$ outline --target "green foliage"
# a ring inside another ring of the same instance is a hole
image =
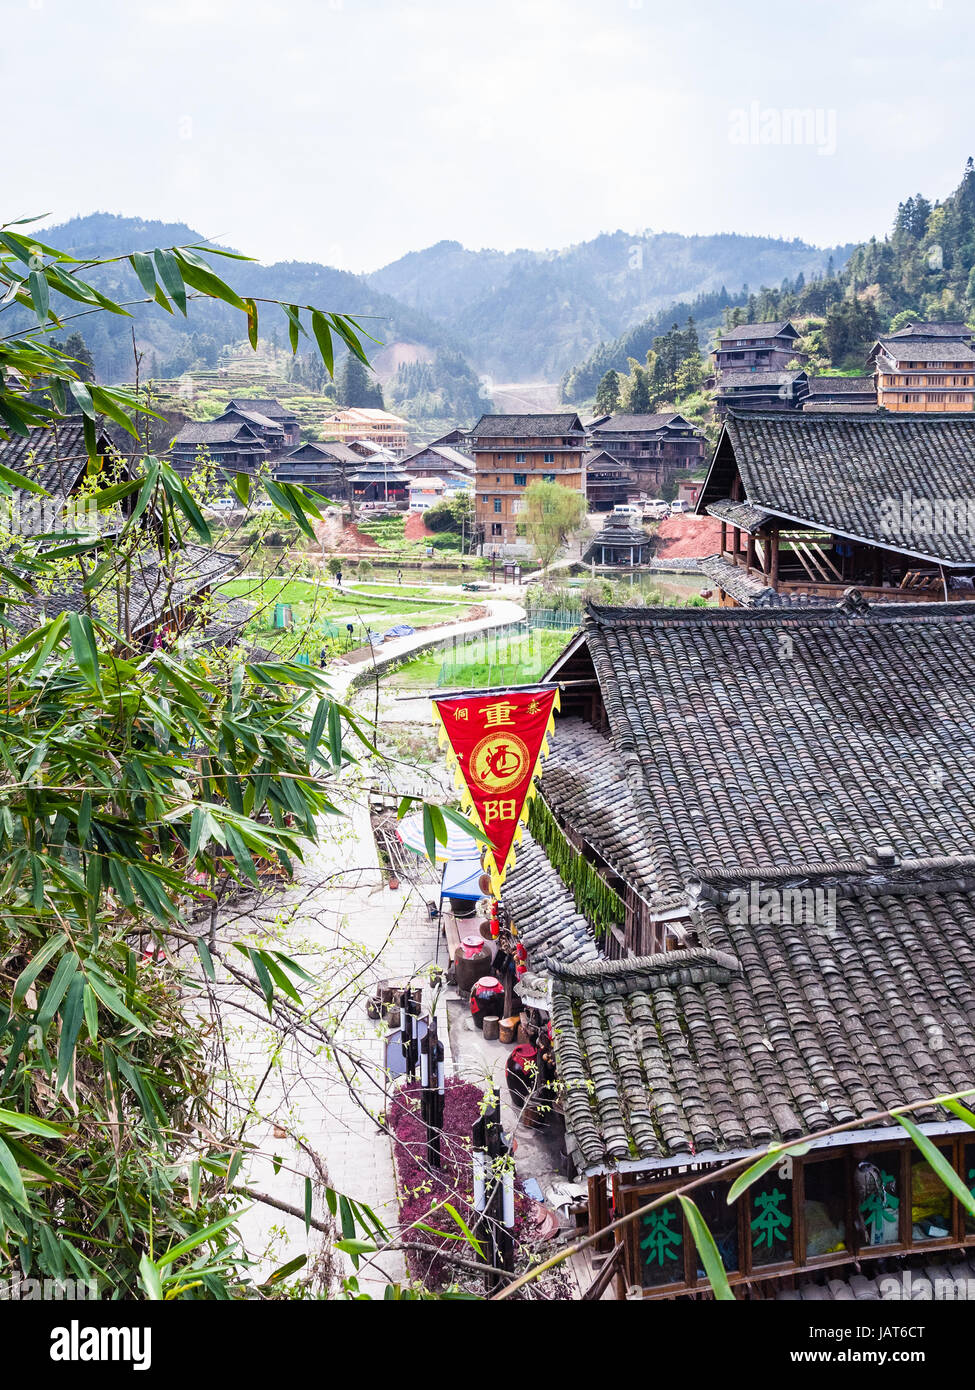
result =
[[[525,493],[523,513],[519,519],[518,530],[526,536],[533,548],[540,566],[544,568],[551,564],[574,531],[582,524],[586,513],[586,500],[581,493],[557,483],[539,480],[531,483]]]
[[[248,1265],[233,1229],[242,1198],[234,1189],[244,1155],[211,1111],[204,1031],[187,1004],[199,986],[193,961],[212,979],[216,960],[272,1010],[297,1007],[303,969],[279,953],[243,946],[242,969],[191,926],[190,911],[230,883],[253,884],[270,865],[290,875],[332,804],[325,781],[349,758],[342,735],[352,716],[332,700],[320,673],[282,661],[253,662],[233,648],[201,652],[171,642],[144,651],[134,633],[130,612],[141,601],[136,580],[147,564],[170,586],[185,545],[213,542],[194,488],[161,459],[99,454],[96,418],[101,414],[137,438],[141,401],[85,380],[83,355],[53,346],[67,307],[130,320],[130,308],[107,297],[90,279],[94,269],[9,223],[0,234],[0,313],[32,313],[36,325],[0,339],[0,421],[19,435],[62,419],[71,400],[83,414],[90,464],[83,491],[90,506],[104,513],[131,506],[108,542],[87,531],[55,546],[50,535],[6,536],[0,580],[0,658],[5,694],[0,722],[0,1258],[28,1274],[96,1279],[106,1297],[224,1298],[249,1288]],[[254,343],[259,303],[220,280],[199,244],[125,254],[147,302],[180,317],[196,297],[218,301],[241,316]],[[305,306],[288,306],[294,346],[309,322],[323,356],[337,338],[355,355],[362,351],[352,320]],[[300,488],[263,481],[277,512],[307,536],[316,504]],[[38,611],[70,581],[79,603],[31,624],[25,590]],[[22,475],[4,472],[0,492],[44,490]]]
[[[335,384],[337,397],[343,407],[384,408],[384,402],[382,388],[378,380],[369,373],[362,361],[351,353],[344,359],[337,375]]]
[[[597,938],[605,935],[611,925],[620,926],[625,918],[625,908],[622,900],[568,840],[541,796],[536,796],[530,801],[528,827],[534,840],[541,845],[547,857],[568,889],[573,893],[577,909],[592,925]]]

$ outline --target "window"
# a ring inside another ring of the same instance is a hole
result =
[[[911,1154],[910,1174],[911,1192],[911,1239],[914,1244],[950,1239],[953,1233],[953,1206],[951,1194],[918,1150],[912,1149]],[[947,1159],[951,1163],[951,1150],[939,1146]]]
[[[737,1272],[740,1267],[738,1237],[738,1214],[737,1205],[729,1206],[726,1199],[729,1184],[724,1183],[701,1186],[692,1195],[715,1241],[725,1270],[730,1273]],[[698,1280],[706,1279],[706,1274],[695,1247],[696,1272]]]
[[[546,452],[543,456],[543,462],[547,464],[553,464],[555,461],[555,457],[554,453]]]
[[[492,523],[491,530],[492,536],[501,536],[503,533],[503,526],[499,523]]]
[[[515,457],[515,461],[522,464],[526,462],[526,454],[523,452],[518,452]]]
[[[680,1205],[676,1202],[648,1211],[641,1220],[636,1235],[641,1281],[644,1288],[684,1282],[683,1239],[683,1220]]]
[[[900,1170],[902,1149],[871,1153],[869,1158],[857,1161],[854,1173],[855,1213],[860,1249],[899,1243],[901,1192]]]
[[[527,482],[527,473],[516,473],[513,475],[514,485],[517,486],[526,486]]]
[[[514,499],[511,510],[514,515],[518,515],[524,512],[525,507],[525,503],[523,499]]]
[[[488,495],[481,495],[480,501],[485,504],[489,501]]]
[[[501,513],[502,509],[502,500],[498,497],[494,498],[493,508],[495,513]]]
[[[806,1234],[806,1247],[807,1259],[847,1250],[846,1210],[846,1165],[844,1157],[805,1164],[803,1168],[804,1188],[803,1208]]]
[[[550,483],[554,483],[556,481],[555,474],[551,473],[547,473],[542,475],[543,481]]]

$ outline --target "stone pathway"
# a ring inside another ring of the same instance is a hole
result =
[[[446,965],[446,947],[426,903],[438,895],[434,870],[418,870],[418,881],[390,891],[380,866],[364,786],[347,781],[344,819],[328,817],[320,844],[312,848],[293,885],[247,899],[220,915],[217,943],[224,949],[233,941],[284,951],[318,980],[317,987],[296,982],[302,996],[323,1001],[314,1017],[334,1040],[334,1049],[281,1035],[262,1015],[260,1000],[217,969],[225,1049],[216,1091],[228,1107],[229,1126],[261,1151],[245,1161],[239,1182],[303,1212],[306,1176],[315,1184],[312,1216],[327,1221],[327,1209],[320,1183],[323,1171],[334,1190],[369,1204],[383,1223],[394,1226],[398,1213],[390,1142],[373,1118],[386,1108],[381,1028],[366,1017],[363,1004],[375,981],[412,976],[435,963]],[[313,1228],[307,1235],[303,1219],[255,1201],[239,1225],[262,1278],[303,1253],[309,1256],[304,1273],[328,1255],[329,1240]],[[465,636],[523,617],[523,609],[511,600],[494,599],[487,619],[431,630],[385,644],[380,654],[403,656],[459,629]],[[403,1255],[392,1251],[376,1260],[380,1269],[360,1268],[360,1287],[381,1298],[386,1276],[405,1278]],[[360,667],[345,665],[330,671],[335,696],[343,700]],[[437,1010],[449,1074],[454,1074],[444,995]],[[333,1252],[333,1265],[350,1274],[351,1260]],[[427,794],[443,796],[446,784],[429,784]],[[241,1123],[251,1103],[258,1118]]]

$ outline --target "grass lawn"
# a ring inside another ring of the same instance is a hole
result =
[[[258,607],[248,629],[248,635],[258,644],[272,650],[291,653],[305,649],[316,660],[325,639],[325,623],[333,623],[340,629],[339,650],[346,646],[346,624],[353,624],[352,644],[358,646],[366,640],[366,629],[382,632],[402,623],[425,627],[455,621],[465,616],[471,607],[470,599],[452,601],[432,594],[435,602],[418,602],[416,592],[406,588],[384,586],[389,592],[337,591],[330,583],[274,577],[263,581],[236,579],[223,586],[222,592],[233,597],[240,597]],[[273,610],[276,603],[291,604],[295,626],[289,630],[273,627]]]
[[[466,648],[451,653],[437,652],[425,654],[395,671],[384,682],[384,686],[400,689],[433,689],[442,683],[444,688],[473,687],[504,684],[526,684],[538,679],[572,639],[573,632],[538,629],[527,639],[518,638],[496,641],[490,636],[472,639]]]

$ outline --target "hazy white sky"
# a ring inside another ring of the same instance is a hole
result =
[[[966,0],[685,0],[276,0],[1,0],[0,92],[7,115],[0,221],[45,211],[58,220],[95,209],[178,221],[265,259],[316,259],[354,270],[371,269],[445,237],[472,247],[560,247],[608,230],[736,231],[796,236],[824,245],[886,232],[897,201],[917,190],[941,198],[954,187],[974,143],[970,97],[975,59],[975,2]]]

